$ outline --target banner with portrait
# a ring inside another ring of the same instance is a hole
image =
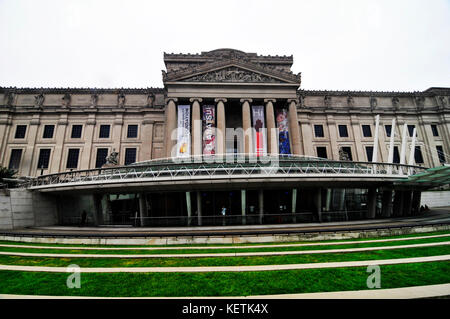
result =
[[[178,110],[177,143],[177,157],[181,157],[190,156],[191,142],[190,129],[191,131],[190,118],[190,105],[178,105]]]
[[[253,137],[254,153],[258,156],[267,155],[267,149],[266,134],[264,114],[264,106],[260,105],[253,105],[252,108],[253,128],[255,129],[255,133]]]
[[[215,155],[215,105],[204,105],[202,108],[202,126],[203,126],[202,130],[203,134],[202,133],[203,138],[202,149],[202,153],[205,155]]]
[[[286,109],[280,109],[276,111],[276,120],[277,126],[279,133],[279,154],[291,154],[289,138],[289,137],[288,114]]]

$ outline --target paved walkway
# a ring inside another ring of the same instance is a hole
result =
[[[27,248],[44,249],[78,250],[185,250],[200,249],[204,250],[209,249],[247,249],[252,248],[293,247],[316,246],[321,246],[351,244],[371,243],[388,242],[403,241],[423,239],[433,238],[450,237],[450,234],[442,234],[438,235],[422,236],[385,239],[361,240],[330,242],[308,243],[294,244],[276,244],[254,245],[231,246],[227,245],[219,246],[179,246],[175,247],[171,246],[167,247],[143,247],[139,246],[133,247],[95,247],[73,246],[53,246],[31,245],[3,244],[0,244],[0,247]]]
[[[450,296],[450,284],[433,285],[408,287],[385,289],[378,289],[351,291],[321,292],[313,293],[284,294],[272,295],[246,296],[229,297],[225,296],[215,297],[101,297],[67,296],[30,295],[0,294],[0,299],[401,299],[424,298]]]
[[[344,262],[309,263],[299,264],[266,265],[246,266],[208,266],[186,267],[110,267],[106,268],[100,267],[83,267],[78,270],[82,273],[127,273],[178,272],[188,273],[199,272],[231,272],[254,271],[298,270],[303,269],[335,268],[350,267],[359,267],[373,265],[387,265],[413,263],[445,261],[450,260],[450,255],[443,255],[439,256],[421,257],[378,260],[352,261]],[[39,272],[74,272],[67,267],[26,266],[17,265],[0,265],[0,270],[26,271]]]
[[[35,253],[21,252],[1,251],[0,255],[32,257],[44,257],[67,258],[188,258],[211,257],[238,257],[261,256],[299,255],[312,254],[337,253],[341,253],[358,252],[380,250],[387,250],[409,248],[429,247],[438,246],[450,245],[450,241],[446,241],[444,242],[427,243],[403,245],[387,246],[369,247],[338,249],[307,250],[291,251],[279,251],[257,252],[244,252],[222,253],[212,253],[172,254],[69,254],[47,253]]]

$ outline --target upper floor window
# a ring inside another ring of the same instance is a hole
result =
[[[54,131],[54,127],[56,126],[52,125],[45,125],[44,127],[43,138],[47,138],[49,139],[53,138]]]
[[[127,138],[137,138],[138,136],[138,125],[128,125],[127,134]]]
[[[400,156],[399,151],[397,146],[394,146],[393,159],[393,163],[400,163]]]
[[[11,169],[16,170],[19,168],[22,154],[22,149],[12,149],[8,168]]]
[[[445,155],[443,149],[443,147],[441,146],[436,146],[436,148],[439,160],[440,163],[444,163],[446,162]]]
[[[343,155],[347,157],[346,159],[350,161],[354,160],[352,158],[352,156],[351,147],[342,147],[341,149],[344,154]]]
[[[431,129],[434,137],[435,135],[435,137],[438,136],[439,136],[437,125],[431,125]]]
[[[27,126],[25,125],[17,125],[16,127],[15,138],[25,138]]]
[[[38,165],[38,169],[47,169],[49,164],[50,155],[51,151],[50,149],[41,149],[39,154]]]
[[[340,137],[348,137],[348,134],[347,125],[340,125],[338,126],[339,130],[339,133]]]
[[[82,125],[73,125],[72,127],[71,138],[81,138],[82,132]]]
[[[368,162],[371,162],[373,159],[373,146],[366,146],[366,153]]]
[[[415,155],[414,153],[415,162],[419,164],[424,163],[423,157],[422,154],[420,147],[421,146],[415,146]]]
[[[371,129],[370,125],[362,125],[363,136],[366,137],[372,137]]]
[[[385,128],[386,136],[389,137],[391,136],[392,126],[393,125],[385,125]]]
[[[66,168],[71,169],[75,168],[75,170],[78,166],[78,162],[80,149],[69,149],[68,152],[68,154]]]
[[[314,125],[315,137],[324,137],[324,134],[323,125]]]
[[[131,164],[136,162],[136,155],[137,151],[136,148],[126,148],[125,151],[125,159],[124,164],[127,165]]]
[[[318,157],[327,159],[327,152],[326,147],[317,147],[317,155]]]
[[[109,138],[110,134],[110,125],[101,125],[100,127],[99,138]]]
[[[106,162],[106,158],[108,155],[108,149],[106,148],[98,148],[97,151],[96,158],[96,162],[95,167],[97,168],[101,168]]]
[[[411,137],[413,136],[413,132],[415,127],[415,125],[407,125],[408,130],[409,134],[410,138]],[[418,135],[416,130],[416,136]]]

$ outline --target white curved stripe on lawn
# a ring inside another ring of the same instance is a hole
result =
[[[287,247],[320,246],[352,244],[388,242],[402,241],[426,239],[431,238],[450,237],[450,234],[440,234],[438,235],[423,236],[387,239],[380,239],[356,241],[325,242],[315,243],[287,244],[275,244],[257,245],[235,246],[191,246],[185,247],[181,246],[175,247],[98,247],[56,246],[25,245],[9,244],[0,244],[0,247],[19,248],[48,249],[75,250],[190,250],[197,249],[201,250],[214,249],[245,249],[256,248]]]
[[[231,272],[254,271],[298,270],[303,269],[335,268],[352,267],[359,267],[373,265],[388,265],[414,263],[429,262],[446,261],[450,260],[450,255],[442,255],[440,256],[419,257],[379,260],[352,261],[342,262],[309,263],[299,264],[264,265],[248,266],[207,266],[185,267],[112,267],[108,268],[100,267],[82,267],[79,269],[81,273],[140,273],[182,272],[186,273],[201,272]],[[0,270],[24,271],[39,272],[68,272],[68,267],[25,266],[13,265],[0,265]]]
[[[251,252],[219,253],[207,254],[131,254],[127,255],[123,254],[65,254],[43,253],[11,252],[0,252],[0,255],[31,257],[45,257],[68,258],[169,258],[173,257],[178,258],[215,257],[237,257],[260,256],[289,255],[317,254],[332,253],[339,253],[358,252],[378,250],[400,249],[407,248],[429,247],[449,245],[450,241],[444,242],[428,243],[392,246],[366,247],[358,248],[338,249],[316,250],[290,251]]]

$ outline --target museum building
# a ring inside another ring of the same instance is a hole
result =
[[[78,225],[86,214],[86,225],[172,226],[266,224],[357,219],[411,215],[419,212],[421,190],[450,183],[446,166],[450,152],[450,88],[435,87],[419,92],[323,91],[301,89],[301,74],[292,73],[293,56],[266,56],[229,49],[220,49],[198,54],[163,54],[166,70],[162,72],[163,88],[110,89],[104,88],[0,88],[0,165],[17,171],[33,201],[44,203],[48,215],[42,225]],[[39,226],[36,218],[20,226]],[[428,170],[445,167],[438,177]]]

